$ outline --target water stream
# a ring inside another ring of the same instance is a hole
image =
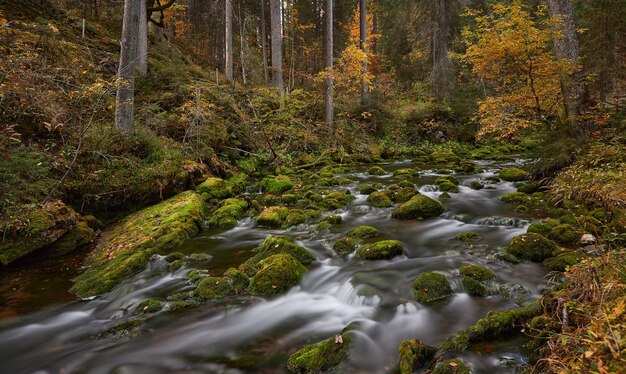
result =
[[[348,187],[357,198],[345,209],[333,213],[343,216],[343,222],[313,236],[306,225],[284,230],[269,230],[256,227],[250,218],[240,221],[237,227],[229,231],[208,229],[175,250],[187,253],[207,253],[212,258],[201,266],[217,276],[229,267],[238,265],[251,256],[249,251],[270,235],[282,234],[294,237],[297,243],[313,252],[318,260],[299,285],[285,295],[269,299],[246,296],[225,299],[180,312],[162,312],[151,318],[141,328],[120,334],[103,333],[117,323],[131,318],[138,303],[147,298],[160,298],[193,288],[185,277],[190,267],[170,272],[163,257],[155,258],[144,271],[129,279],[110,293],[92,300],[71,302],[65,297],[32,296],[23,302],[39,305],[16,317],[0,320],[0,373],[21,373],[279,373],[284,372],[287,357],[301,346],[331,337],[351,322],[358,322],[357,339],[349,365],[353,372],[388,373],[397,362],[397,347],[402,340],[418,338],[428,344],[437,344],[450,335],[474,323],[491,310],[505,310],[537,298],[545,287],[547,270],[540,265],[526,262],[514,265],[498,260],[495,255],[515,236],[525,232],[532,216],[514,212],[514,206],[500,201],[501,196],[516,189],[511,182],[492,183],[480,191],[467,187],[471,181],[495,175],[504,164],[480,162],[485,171],[474,175],[456,175],[461,181],[460,192],[443,201],[450,211],[438,218],[422,221],[401,221],[390,218],[391,208],[373,208],[358,191],[358,184],[376,182],[391,186],[401,180],[392,176],[393,170],[415,166],[409,160],[381,165],[389,174],[374,177],[366,173],[367,167],[357,167],[342,175],[355,181]],[[331,246],[350,229],[361,225],[375,226],[382,233],[376,239],[396,239],[402,241],[407,254],[388,261],[364,261],[335,255]],[[480,348],[481,354],[467,353],[462,357],[476,373],[514,373],[527,363],[518,337]],[[414,302],[410,283],[423,271],[439,270],[451,280],[455,295],[428,307]],[[498,277],[492,286],[498,293],[488,297],[470,297],[464,289],[457,270],[467,262],[489,267]],[[433,185],[439,175],[434,172],[423,172],[410,180],[427,196],[438,199],[440,194]],[[455,241],[454,236],[465,231],[476,231],[483,239],[470,244]],[[67,289],[67,280],[76,273],[69,270],[63,281],[46,289],[52,296]],[[29,271],[23,269],[21,277],[29,277]]]

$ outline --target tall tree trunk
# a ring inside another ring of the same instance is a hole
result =
[[[266,19],[265,4],[266,0],[261,0],[261,30],[262,52],[263,64],[265,84],[267,85],[269,82],[269,71],[267,51],[267,30]]]
[[[579,46],[573,14],[573,4],[572,0],[547,0],[549,12],[550,16],[558,21],[554,26],[556,36],[554,42],[554,50],[556,58],[560,60],[564,60],[573,65],[578,64],[580,53]],[[586,88],[582,81],[582,73],[577,71],[567,77],[563,77],[562,82],[562,88],[564,99],[564,105],[568,120],[572,123],[577,122],[576,117],[581,114],[586,93]]]
[[[128,133],[134,133],[134,96],[135,74],[137,51],[137,34],[139,29],[140,7],[140,1],[134,0],[125,0],[120,59],[118,70],[115,122],[116,127],[122,131]]]
[[[233,52],[232,29],[232,23],[233,13],[232,0],[225,0],[225,72],[226,78],[229,82],[233,82]]]
[[[146,2],[145,0],[139,0],[139,18],[138,41],[137,52],[138,50],[137,71],[140,76],[147,74],[148,68],[148,24]]]
[[[433,0],[432,19],[433,30],[432,35],[432,60],[431,83],[431,91],[434,98],[439,102],[449,97],[449,87],[451,83],[451,77],[452,69],[449,54],[451,47],[452,40],[451,35],[452,9],[451,2],[454,0]]]
[[[239,15],[240,37],[240,62],[241,66],[242,76],[243,85],[247,85],[247,75],[245,65],[245,55],[246,37],[245,26],[246,18],[245,13],[242,9],[240,0],[238,5],[239,11]]]
[[[325,117],[326,123],[330,129],[334,129],[334,81],[332,77],[333,69],[333,0],[325,0],[326,4],[325,15],[326,16],[324,34],[325,42],[325,64],[326,74],[332,74],[328,76],[325,81],[326,90],[325,95]]]
[[[364,58],[362,62],[362,75],[364,76],[368,73],[367,54],[367,0],[360,0],[360,47],[364,54]],[[365,78],[362,78],[361,83],[361,104],[365,106],[369,105],[369,89],[368,84]]]
[[[282,38],[281,11],[281,0],[270,0],[271,45],[273,84],[279,91],[282,96],[283,93],[283,75]]]

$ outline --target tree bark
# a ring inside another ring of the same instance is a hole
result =
[[[327,125],[330,129],[334,129],[334,81],[332,77],[333,69],[333,0],[325,0],[326,4],[325,5],[325,36],[325,68],[327,74],[331,74],[326,78],[325,83],[326,92],[325,93],[325,120]]]
[[[148,17],[146,4],[145,0],[139,0],[139,14],[138,43],[137,48],[138,54],[137,67],[137,71],[140,76],[147,74],[148,68]]]
[[[225,72],[226,78],[229,82],[233,82],[233,52],[232,29],[232,21],[233,15],[232,0],[225,0]]]
[[[247,85],[247,75],[245,65],[245,59],[246,37],[245,26],[246,18],[245,11],[243,11],[241,5],[241,0],[239,3],[239,14],[240,36],[240,62],[241,66],[243,86]]]
[[[431,83],[431,90],[433,96],[439,103],[449,97],[449,87],[451,80],[451,62],[449,56],[452,41],[451,34],[451,0],[433,0],[432,19],[433,28],[432,37],[432,60]]]
[[[281,0],[270,0],[271,44],[273,83],[274,87],[278,89],[280,94],[282,95],[284,91],[283,82],[283,71],[282,40],[281,7]]]
[[[144,0],[125,0],[122,36],[121,44],[120,61],[118,69],[116,100],[115,124],[118,129],[127,133],[134,133],[134,96],[135,74],[137,51],[137,35],[139,27],[140,9],[140,2]]]
[[[566,61],[570,64],[575,65],[579,63],[580,51],[573,14],[573,7],[572,0],[547,0],[549,12],[550,16],[558,21],[554,26],[555,33],[554,46],[555,55],[557,59]],[[579,70],[562,79],[562,88],[564,100],[564,107],[566,111],[566,116],[571,123],[575,123],[577,117],[581,114],[586,93],[586,88],[582,81],[582,74]]]
[[[261,0],[261,30],[262,52],[263,64],[265,84],[267,85],[270,79],[269,76],[269,71],[267,51],[267,27],[266,23],[265,0]]]
[[[364,54],[364,58],[362,62],[362,69],[361,73],[364,76],[368,73],[367,52],[367,0],[360,0],[360,47]],[[365,106],[369,105],[369,89],[368,84],[365,78],[363,77],[361,81],[361,104]]]

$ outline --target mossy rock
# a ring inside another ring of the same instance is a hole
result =
[[[399,347],[399,374],[411,374],[425,366],[432,358],[436,351],[434,348],[427,345],[416,339],[417,340],[407,340],[402,342]]]
[[[439,195],[440,200],[441,199],[442,199],[446,200],[451,198],[451,196],[448,192],[444,192]]]
[[[278,175],[280,176],[264,178],[261,182],[261,186],[264,191],[274,195],[279,195],[283,193],[292,189],[293,188],[293,184],[291,180],[288,176],[284,175]]]
[[[256,223],[261,226],[272,228],[280,228],[284,225],[288,215],[289,215],[289,209],[285,207],[279,206],[272,206],[274,207],[269,207],[262,211],[256,218]]]
[[[337,201],[341,203],[342,205],[343,206],[348,205],[349,202],[356,198],[347,190],[345,191],[337,191],[329,193],[325,198],[325,200],[332,199]]]
[[[295,204],[298,200],[298,197],[294,194],[283,194],[281,197],[281,202],[286,205],[291,205]]]
[[[529,202],[530,199],[529,196],[521,192],[512,192],[506,194],[501,197],[501,201],[511,203],[521,204]]]
[[[237,293],[241,293],[249,286],[250,280],[248,276],[243,272],[238,269],[233,268],[229,268],[229,269],[225,271],[223,275],[230,283],[236,291]]]
[[[14,221],[6,223],[2,235],[3,239],[0,242],[0,263],[6,265],[23,256],[52,244],[71,230],[77,227],[79,220],[79,215],[72,209],[60,201],[52,201],[46,203],[41,206],[34,206],[26,208]]]
[[[225,199],[233,196],[234,194],[233,185],[230,183],[220,178],[211,177],[206,180],[198,186],[196,188],[196,192],[201,195],[207,200],[218,199]]]
[[[339,215],[331,215],[333,214],[326,216],[322,219],[322,222],[327,222],[332,225],[336,225],[342,223],[342,217]]]
[[[248,186],[249,182],[249,177],[247,174],[243,173],[239,173],[228,179],[228,181],[232,186],[233,191],[235,194],[242,193],[245,191]]]
[[[484,184],[483,184],[478,181],[471,181],[469,187],[474,190],[480,190],[485,188]]]
[[[356,256],[360,259],[365,260],[381,260],[390,259],[394,257],[402,255],[404,252],[404,248],[401,242],[397,240],[385,240],[374,243],[364,245],[358,248],[356,252]]]
[[[393,175],[397,177],[402,176],[412,177],[418,175],[418,171],[414,169],[407,168],[403,168],[403,169],[394,170]]]
[[[525,205],[517,205],[514,210],[515,212],[520,213],[525,213],[529,211],[529,208]]]
[[[146,299],[148,300],[143,300],[137,307],[134,312],[134,314],[148,314],[157,312],[161,310],[162,308],[162,304],[160,301],[152,299]]]
[[[363,195],[369,195],[377,191],[377,189],[371,185],[365,184],[361,184],[363,185],[359,185],[359,193]]]
[[[565,271],[567,267],[577,264],[583,260],[586,256],[582,253],[578,251],[572,250],[564,250],[562,251],[555,251],[554,256],[548,258],[543,261],[544,266],[554,271]]]
[[[75,279],[75,284],[70,290],[82,297],[94,296],[109,291],[124,279],[143,270],[152,255],[180,245],[184,241],[198,233],[204,221],[205,213],[205,202],[203,196],[192,191],[188,191],[177,195],[157,205],[142,210],[130,215],[112,228],[106,237],[93,251],[88,260],[88,269]]]
[[[445,175],[438,178],[435,183],[438,187],[441,184],[450,183],[456,186],[457,186],[460,184],[460,180],[457,178],[453,176],[449,175]]]
[[[499,173],[499,177],[503,180],[511,182],[522,181],[526,180],[530,177],[529,173],[521,169],[513,167],[508,168],[503,168]]]
[[[337,240],[334,245],[333,249],[337,254],[344,255],[352,253],[356,250],[357,246],[357,240],[351,237],[344,237]]]
[[[371,226],[360,226],[352,229],[347,232],[348,236],[361,239],[376,236],[379,234],[379,230]]]
[[[495,274],[491,270],[481,266],[468,264],[461,267],[460,274],[463,276],[469,277],[478,281],[487,281],[491,280],[495,278]]]
[[[410,188],[415,189],[415,184],[409,181],[405,180],[398,183],[398,185],[399,187],[404,188]]]
[[[367,199],[367,201],[371,203],[373,207],[390,207],[392,204],[392,202],[385,192],[381,191],[382,192],[374,192],[369,195]]]
[[[459,359],[447,359],[437,364],[431,374],[471,374],[470,368],[463,362]]]
[[[439,202],[424,195],[416,195],[407,202],[392,211],[392,217],[398,219],[424,219],[436,217],[448,210],[448,209]]]
[[[481,239],[480,235],[472,231],[468,232],[466,232],[455,235],[455,239],[460,241],[465,242],[477,241]]]
[[[542,186],[540,182],[530,182],[519,185],[517,188],[517,191],[520,192],[527,194],[532,194],[538,192],[539,190]]]
[[[196,283],[200,280],[204,278],[206,275],[206,274],[196,269],[197,270],[192,270],[187,273],[187,277],[191,283]]]
[[[584,233],[568,224],[561,224],[555,227],[548,233],[548,238],[551,239],[560,244],[577,244]]]
[[[430,158],[433,162],[442,163],[446,163],[450,162],[454,163],[462,161],[461,160],[461,158],[454,153],[454,152],[450,150],[445,149],[443,150],[438,150],[431,153]]]
[[[95,238],[96,234],[92,228],[85,221],[79,221],[75,227],[67,232],[56,241],[49,246],[40,251],[41,257],[55,257],[67,254],[82,246],[92,242]]]
[[[260,261],[273,255],[283,253],[288,254],[294,257],[303,264],[312,263],[316,257],[304,248],[294,243],[292,238],[285,236],[270,236],[258,247],[252,250],[256,254],[245,263],[253,266],[260,262]]]
[[[250,205],[244,199],[228,199],[224,201],[223,206],[215,211],[211,216],[208,222],[209,226],[228,229],[236,226],[238,220],[244,217],[245,211]]]
[[[220,299],[233,294],[235,290],[231,284],[226,278],[218,277],[206,277],[197,285],[194,291],[194,297],[202,301],[208,301]]]
[[[368,174],[378,176],[387,174],[386,173],[386,171],[380,167],[378,166],[374,166],[368,169]]]
[[[174,253],[167,254],[165,257],[166,262],[170,263],[175,261],[177,260],[181,260],[185,259],[185,255],[183,253],[179,252],[172,252]]]
[[[345,363],[349,356],[353,338],[351,332],[344,332],[341,336],[340,342],[334,337],[319,343],[306,346],[290,356],[288,361],[287,368],[289,372],[301,374],[313,374],[342,371],[338,369]]]
[[[99,230],[104,228],[105,226],[101,221],[94,216],[92,215],[81,216],[81,221],[84,221],[88,226],[94,230]]]
[[[306,222],[307,218],[304,211],[300,210],[290,210],[286,217],[285,221],[284,222],[284,227],[289,227],[301,224]]]
[[[423,273],[418,276],[413,283],[413,291],[415,300],[423,304],[427,304],[447,297],[452,294],[452,289],[450,283],[444,275],[434,272],[426,272],[428,273]]]
[[[391,191],[388,191],[388,195],[390,199],[394,202],[399,202],[403,203],[408,201],[419,193],[414,187],[404,187],[399,189]]]
[[[308,271],[297,259],[290,255],[285,253],[280,253],[261,260],[258,265],[259,270],[252,278],[248,290],[250,294],[258,296],[272,296],[282,294],[286,292],[291,288],[299,283],[303,275]]]
[[[539,234],[533,233],[527,233],[513,238],[508,247],[508,252],[518,258],[538,262],[542,262],[547,258],[552,256],[552,253],[557,247],[555,243]]]
[[[538,223],[534,223],[529,226],[527,230],[528,233],[536,233],[547,237],[554,227],[561,225],[560,224],[560,222],[556,220],[546,220],[548,221],[543,221]]]
[[[482,297],[490,295],[490,290],[480,281],[471,277],[467,276],[463,276],[462,280],[464,285],[467,290],[469,295],[474,296],[480,296]]]
[[[439,191],[451,193],[458,193],[461,191],[460,190],[458,186],[450,182],[446,181],[437,185]]]

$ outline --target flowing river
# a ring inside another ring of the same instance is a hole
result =
[[[402,179],[391,176],[394,170],[416,166],[408,160],[380,165],[388,174],[380,176],[368,175],[366,166],[354,168],[342,175],[354,181],[352,185],[335,188],[348,189],[357,197],[346,208],[333,212],[342,216],[342,223],[313,235],[306,224],[285,230],[269,230],[256,227],[252,218],[241,220],[236,228],[229,230],[207,229],[174,251],[209,254],[211,258],[198,266],[216,275],[252,256],[250,250],[270,235],[289,235],[318,258],[298,286],[284,295],[269,299],[247,296],[229,298],[181,311],[163,311],[147,320],[145,324],[119,333],[106,333],[111,327],[132,317],[138,302],[148,298],[161,298],[193,288],[186,277],[189,267],[170,272],[163,257],[157,256],[144,270],[104,296],[84,301],[70,301],[66,293],[71,277],[77,274],[76,255],[48,263],[58,267],[48,271],[35,264],[0,275],[0,279],[5,285],[16,276],[51,282],[42,290],[23,296],[23,313],[0,321],[0,373],[103,373],[283,373],[289,354],[303,346],[332,337],[352,322],[358,322],[355,342],[348,367],[355,373],[383,373],[391,371],[398,361],[398,346],[403,340],[418,338],[428,344],[436,345],[448,336],[471,325],[492,310],[506,310],[537,298],[548,283],[547,270],[540,264],[526,262],[516,265],[499,260],[496,255],[514,236],[524,233],[533,216],[526,213],[516,213],[513,205],[499,201],[502,195],[516,190],[512,182],[496,182],[479,191],[468,188],[469,182],[495,176],[500,168],[514,163],[478,162],[485,172],[472,175],[454,175],[461,180],[460,192],[442,201],[450,210],[438,218],[421,221],[401,221],[390,218],[391,208],[373,208],[357,190],[360,183],[396,184]],[[375,239],[398,239],[405,245],[405,255],[386,261],[366,261],[335,255],[331,246],[350,229],[362,225],[371,225],[382,233]],[[499,342],[474,349],[462,356],[475,373],[515,373],[526,365],[522,337],[503,338]],[[420,273],[433,270],[447,275],[455,295],[427,307],[413,300],[411,284]],[[468,263],[483,265],[494,271],[498,279],[491,285],[494,295],[486,297],[471,297],[464,289],[458,269]],[[433,185],[439,174],[425,170],[409,180],[425,195],[438,200],[441,193]],[[455,235],[472,230],[483,238],[467,244],[455,239]],[[1,293],[11,292],[3,287]]]

